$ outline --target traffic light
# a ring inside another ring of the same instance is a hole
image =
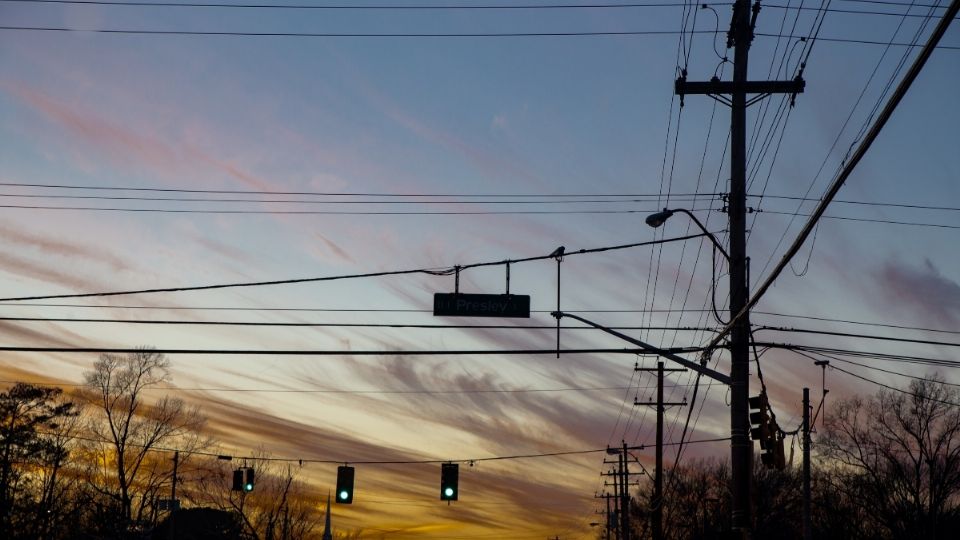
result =
[[[232,491],[243,491],[244,479],[244,469],[236,469],[233,474],[233,478]]]
[[[751,438],[756,441],[759,441],[761,449],[767,449],[771,441],[770,420],[767,413],[768,409],[768,401],[765,393],[761,393],[748,399],[750,410],[749,416],[751,427]]]
[[[249,492],[253,491],[255,485],[253,468],[246,467],[235,469],[233,476],[232,491],[236,491]]]
[[[243,492],[249,492],[253,491],[255,483],[254,480],[254,472],[253,468],[246,468],[246,478],[243,487]]]
[[[455,463],[442,463],[441,469],[440,499],[446,501],[454,501],[458,500],[458,471],[459,465]]]
[[[337,503],[346,504],[351,504],[353,499],[354,485],[354,468],[349,466],[339,466],[338,469],[336,491],[336,495],[335,499]]]
[[[759,442],[761,450],[761,462],[768,468],[772,468],[774,464],[773,446],[774,442],[774,434],[771,427],[768,412],[769,404],[765,393],[761,392],[759,395],[749,398],[751,433],[751,438]]]
[[[781,470],[785,468],[784,444],[782,432],[769,415],[769,404],[766,393],[762,392],[757,396],[749,398],[751,430],[751,437],[760,443],[761,453],[761,463],[768,468],[775,468]]]

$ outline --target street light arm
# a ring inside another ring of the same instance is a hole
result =
[[[689,216],[693,221],[707,236],[728,262],[730,262],[730,256],[718,240],[693,213],[688,210],[681,208],[674,209],[671,209],[671,212],[680,212]]]
[[[568,317],[620,338],[639,347],[643,350],[657,355],[682,365],[687,368],[702,374],[724,384],[730,385],[731,381],[730,376],[726,375],[670,352],[651,345],[573,314],[557,311],[550,314],[558,320],[564,317]]]

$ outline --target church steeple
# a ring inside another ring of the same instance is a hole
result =
[[[331,504],[330,495],[328,491],[328,498],[326,510],[326,514],[324,531],[322,536],[322,540],[333,540],[331,529]]]

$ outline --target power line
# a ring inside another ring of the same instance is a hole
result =
[[[955,369],[960,367],[960,362],[949,360],[925,357],[868,351],[854,350],[826,347],[769,342],[757,342],[758,346],[797,351],[803,351],[821,354],[822,353],[867,358],[876,360],[934,366]]]
[[[816,184],[830,157],[870,87],[871,83],[881,67],[901,29],[907,21],[905,17],[901,17],[861,90],[836,136],[834,138],[818,169],[807,187],[804,197],[808,197]],[[764,275],[767,269],[774,259],[776,253],[786,238],[789,231],[800,212],[803,204],[798,204],[771,253],[758,275]],[[910,43],[916,43],[919,38],[918,32]],[[843,163],[841,163],[836,174],[843,170]],[[882,100],[883,95],[877,98],[878,105]],[[813,245],[811,245],[809,259],[813,253]],[[924,18],[922,26],[926,25],[928,19]],[[898,67],[902,64],[905,53]]]
[[[4,317],[0,317],[0,321],[23,322],[91,323],[157,325],[215,326],[274,327],[313,327],[336,328],[392,328],[415,329],[497,329],[520,330],[555,330],[557,325],[468,325],[446,324],[384,323],[334,323],[288,322],[238,321],[206,321],[119,319],[87,318]],[[653,326],[621,326],[609,328],[617,330],[652,330],[695,331],[700,332],[713,330],[705,327]],[[573,330],[577,329],[594,330],[592,327],[578,326],[560,326],[564,330]]]
[[[453,211],[336,211],[314,210],[238,210],[139,208],[108,207],[58,206],[28,205],[0,205],[0,208],[14,209],[63,211],[86,211],[132,213],[206,214],[228,214],[295,215],[386,215],[394,216],[401,215],[423,216],[430,215],[464,216],[471,215],[528,215],[571,214],[579,215],[598,214],[624,214],[647,213],[653,210],[543,210],[489,211],[465,211],[461,210]],[[272,201],[260,201],[266,203]]]
[[[763,296],[800,249],[829,205],[873,143],[905,95],[960,9],[960,0],[954,0],[942,18],[912,65],[855,151],[830,186],[808,221],[771,273],[760,285],[740,312],[733,316],[727,326],[710,341],[706,348],[715,347],[726,334],[730,332],[740,319],[752,309]]]
[[[830,368],[841,372],[866,382],[900,393],[920,399],[934,402],[956,407],[960,407],[960,403],[940,399],[929,396],[922,396],[912,392],[890,385],[877,381],[831,364]],[[793,351],[809,359],[817,361],[815,357],[809,356],[798,351]]]
[[[342,216],[346,215],[369,216],[379,215],[386,216],[467,216],[490,215],[604,215],[627,214],[645,214],[656,211],[656,208],[638,209],[588,209],[566,210],[484,210],[476,211],[466,210],[444,211],[382,211],[372,210],[350,211],[326,210],[262,210],[240,209],[231,210],[217,209],[147,208],[22,205],[0,205],[0,208],[28,210],[131,213],[189,214],[232,215],[331,215]],[[833,215],[822,215],[823,219],[935,228],[960,229],[960,225],[867,218]],[[808,214],[761,209],[756,214],[765,213],[773,215],[811,216]],[[710,208],[691,208],[692,211],[711,210]],[[598,202],[642,202],[640,201],[594,201]],[[254,202],[269,203],[276,201],[264,200]]]
[[[848,324],[866,326],[870,326],[919,331],[960,335],[960,331],[934,329],[922,327],[881,323],[822,317],[786,314],[782,313],[761,311],[753,311],[752,313],[771,316],[794,318],[827,322]]]
[[[228,356],[243,355],[312,356],[468,356],[513,355],[584,354],[643,354],[649,352],[645,349],[634,348],[612,349],[591,348],[583,349],[534,349],[472,350],[301,350],[279,349],[207,349],[157,348],[151,347],[149,351],[161,354],[223,355]],[[144,348],[115,347],[38,347],[0,346],[0,351],[31,353],[41,352],[54,353],[90,353],[113,354],[131,354],[142,352]],[[663,351],[674,353],[687,353],[700,352],[701,348],[675,347]]]
[[[841,337],[848,337],[886,341],[902,343],[909,343],[941,346],[960,347],[960,343],[917,339],[903,338],[842,332],[782,327],[762,326],[754,330],[770,330],[779,332],[794,333],[799,333],[834,336]]]
[[[437,276],[448,276],[470,268],[515,264],[540,260],[555,259],[554,255],[545,255],[509,260],[467,264],[444,269],[430,269],[426,268],[388,271],[332,276],[251,282],[243,282],[196,286],[161,288],[106,292],[0,298],[0,302],[70,298],[81,298],[192,291],[247,287],[269,286],[287,284],[322,282],[353,279],[401,275],[422,274]],[[709,232],[685,236],[644,242],[570,251],[563,256],[570,256],[618,250],[685,240],[706,236]]]
[[[459,200],[455,199],[431,200],[331,200],[303,199],[290,200],[245,198],[241,199],[175,197],[117,196],[87,195],[65,195],[0,193],[0,197],[11,198],[74,200],[112,200],[155,202],[194,202],[217,203],[311,204],[336,205],[354,205],[358,204],[377,205],[434,205],[441,204],[456,205],[479,204],[502,205],[510,204],[519,205],[528,205],[537,204],[541,205],[615,203],[640,203],[653,202],[649,199],[629,198],[586,199],[579,198],[573,199],[564,198],[512,200],[508,199],[478,200]],[[696,197],[678,199],[687,202],[697,201]]]
[[[169,310],[253,311],[278,312],[375,312],[398,313],[432,313],[432,309],[405,309],[377,308],[358,309],[350,308],[279,308],[259,307],[189,306],[168,306],[122,305],[80,304],[0,302],[0,305],[9,306],[32,307],[58,307],[81,308],[110,309],[130,309]],[[591,310],[577,309],[569,309],[569,313],[621,313],[628,314],[644,312],[641,310],[595,309]],[[531,310],[531,313],[549,314],[555,312],[555,310]],[[652,309],[653,313],[663,313],[680,310],[673,309]],[[688,309],[682,311],[697,312],[706,310]]]
[[[157,446],[148,446],[127,442],[128,446],[143,448],[149,451],[169,453],[178,452],[188,455],[211,457],[223,460],[242,459],[248,459],[253,461],[328,464],[381,465],[405,465],[432,464],[456,462],[463,463],[477,463],[477,462],[558,457],[606,452],[607,448],[507,455],[453,459],[393,460],[342,460],[311,458],[268,457],[252,457],[255,453],[251,452],[251,457],[235,456],[197,450],[189,450]],[[112,441],[102,438],[85,437],[78,435],[65,435],[46,432],[38,432],[45,435],[56,435],[75,440],[98,443],[108,443]],[[729,440],[729,438],[717,438],[688,441],[686,444],[719,442]]]
[[[873,366],[869,366],[858,362],[823,353],[818,353],[819,356],[830,359],[832,361],[836,361],[849,364],[868,369],[915,380],[928,380],[926,378],[908,374]],[[960,387],[960,384],[956,384],[944,381],[940,381],[940,384],[957,387]]]
[[[673,7],[689,7],[691,2],[666,2],[581,4],[573,3],[541,4],[462,4],[458,5],[444,4],[373,4],[367,5],[333,4],[322,5],[306,4],[281,4],[190,2],[180,3],[166,2],[87,0],[0,0],[3,3],[113,6],[122,7],[175,8],[231,9],[250,10],[304,10],[337,11],[467,11],[474,10],[497,11],[538,10],[606,10]],[[893,16],[922,17],[918,14],[904,14],[886,11],[859,10],[830,8],[823,11],[847,14]],[[819,8],[786,5],[764,4],[765,9],[780,9],[790,11],[814,11]],[[731,2],[718,2],[709,4],[713,6],[730,6]],[[877,4],[903,6],[896,2],[872,2]],[[915,3],[913,7],[924,7]]]
[[[333,38],[502,38],[525,37],[591,37],[614,36],[667,36],[693,34],[716,34],[716,31],[699,30],[688,32],[673,30],[598,31],[538,32],[412,33],[361,33],[309,32],[264,32],[242,31],[121,29],[39,26],[6,26],[0,26],[0,30],[13,31],[83,33],[123,35],[184,36],[255,37]],[[908,43],[893,43],[864,39],[818,37],[817,40],[826,42],[907,47],[919,46]],[[775,34],[755,33],[756,37],[774,37],[792,39],[806,39],[806,36],[783,36]],[[940,45],[935,49],[952,50],[960,50],[960,46]]]
[[[499,389],[424,390],[392,390],[370,389],[292,389],[250,388],[202,387],[183,387],[170,386],[166,387],[145,387],[144,391],[189,392],[261,393],[294,393],[327,394],[380,395],[430,395],[497,394],[548,393],[605,391],[625,389],[630,388],[621,386],[603,387],[577,387],[543,388]],[[0,383],[9,384],[21,383],[42,386],[49,386],[79,388],[89,387],[89,384],[67,383],[54,383],[38,381],[22,381],[4,380]],[[643,387],[640,389],[648,389],[653,387]]]
[[[413,197],[434,198],[441,197],[445,198],[456,197],[470,198],[477,197],[503,197],[518,198],[541,197],[549,198],[566,197],[648,197],[657,198],[659,194],[633,193],[570,193],[566,194],[548,193],[500,193],[496,192],[476,193],[461,193],[457,192],[439,193],[400,193],[378,192],[332,192],[310,191],[275,191],[253,190],[220,190],[198,189],[88,185],[0,182],[0,186],[74,190],[115,191],[170,193],[214,194],[249,195],[278,196],[282,195],[295,196],[368,197],[387,197],[408,198]],[[720,193],[682,193],[677,196],[718,195]]]
[[[361,465],[383,465],[430,464],[456,462],[464,463],[490,461],[556,457],[606,452],[607,448],[599,449],[579,450],[499,456],[475,458],[466,458],[450,460],[383,460],[353,461],[310,459],[303,459],[303,463],[315,463],[338,464],[347,463]],[[695,444],[727,441],[730,437],[703,439],[692,441],[687,441],[686,444]],[[268,461],[299,462],[299,459],[287,458],[267,458]],[[216,454],[209,453],[205,455],[213,456]],[[665,443],[665,445],[672,445],[676,443]]]
[[[939,9],[945,9],[945,7],[939,4],[934,4],[912,3],[908,5],[903,3],[890,0],[837,0],[841,2],[867,4],[884,5],[888,5],[900,7],[932,8]]]
[[[681,35],[682,31],[670,30],[608,31],[551,32],[500,32],[452,33],[417,33],[413,32],[401,33],[349,33],[327,32],[279,32],[171,30],[129,29],[108,29],[104,28],[88,29],[71,27],[33,26],[0,26],[0,30],[50,32],[69,32],[111,34],[117,35],[194,36],[255,37],[295,37],[318,38],[491,38],[514,37],[572,37],[595,36],[664,36]],[[713,31],[697,31],[698,34],[713,34]]]
[[[832,202],[835,204],[842,204],[881,207],[888,207],[912,209],[947,211],[960,211],[960,207],[941,206],[898,203],[878,202],[836,199]],[[748,197],[787,200],[812,202],[821,200],[819,198],[811,197],[772,195],[767,194],[763,195],[748,195]]]
[[[960,229],[960,225],[956,225],[932,223],[905,221],[885,219],[863,218],[823,214],[818,218],[827,219],[858,222],[898,225],[937,228]],[[763,209],[758,212],[775,215],[782,215],[811,217],[815,214],[807,214],[792,212],[786,212],[767,210]]]
[[[271,308],[211,306],[167,306],[79,304],[0,302],[0,306],[35,307],[56,307],[90,309],[111,309],[191,311],[229,311],[252,312],[287,312],[352,313],[356,312],[369,313],[432,313],[431,309],[410,309],[370,308],[366,309],[344,308]],[[937,333],[960,335],[959,331],[895,324],[783,313],[757,310],[752,313],[761,315],[836,323]],[[596,313],[629,314],[640,313],[644,310],[594,309],[590,310],[570,309],[569,313]],[[665,309],[652,309],[652,313],[670,313],[674,312],[695,313],[709,313],[710,309]],[[679,328],[690,329],[695,327],[644,327],[644,329],[657,330],[663,329],[672,330]],[[531,313],[551,313],[556,310],[531,310]],[[591,327],[577,326],[568,329],[588,329]],[[621,329],[639,329],[642,327],[617,327]],[[523,328],[523,326],[511,326],[511,328]],[[715,328],[702,327],[711,331]],[[555,329],[555,325],[548,327]]]
[[[153,2],[122,0],[115,1],[99,0],[0,0],[5,3],[56,4],[168,8],[209,8],[309,10],[350,11],[365,11],[388,10],[394,11],[411,10],[425,11],[432,10],[440,11],[449,10],[524,10],[595,9],[682,7],[688,6],[690,2],[667,2],[583,4],[572,3],[542,4],[466,4],[459,5],[443,4],[371,4],[363,5],[341,4],[278,4],[195,2],[178,3],[168,2]]]

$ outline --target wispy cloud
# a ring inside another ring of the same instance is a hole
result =
[[[898,261],[887,261],[874,275],[874,280],[881,293],[891,304],[896,304],[899,308],[908,307],[915,311],[916,315],[935,327],[956,328],[960,319],[960,284],[943,275],[930,259],[926,259],[921,267],[909,266]]]
[[[251,189],[267,191],[276,188],[275,183],[261,178],[235,163],[192,146],[169,142],[158,134],[135,130],[99,114],[35,88],[20,83],[0,82],[0,89],[17,98],[47,119],[65,130],[74,140],[88,145],[110,160],[113,165],[129,168],[146,168],[162,177],[189,170],[214,170]],[[89,166],[89,157],[82,160]]]
[[[325,236],[319,233],[315,233],[315,237],[319,239],[336,258],[344,262],[354,263],[355,261],[345,249]]]
[[[48,263],[40,263],[8,252],[0,260],[0,270],[16,276],[22,280],[39,281],[65,288],[71,291],[80,291],[87,292],[101,290],[105,281],[83,277],[74,272],[59,269],[52,266]]]
[[[131,265],[121,257],[104,247],[82,244],[73,239],[69,241],[36,232],[19,229],[4,221],[0,221],[0,238],[8,242],[35,249],[41,252],[71,259],[81,259],[88,262],[106,265],[117,271],[127,271],[132,269]]]

